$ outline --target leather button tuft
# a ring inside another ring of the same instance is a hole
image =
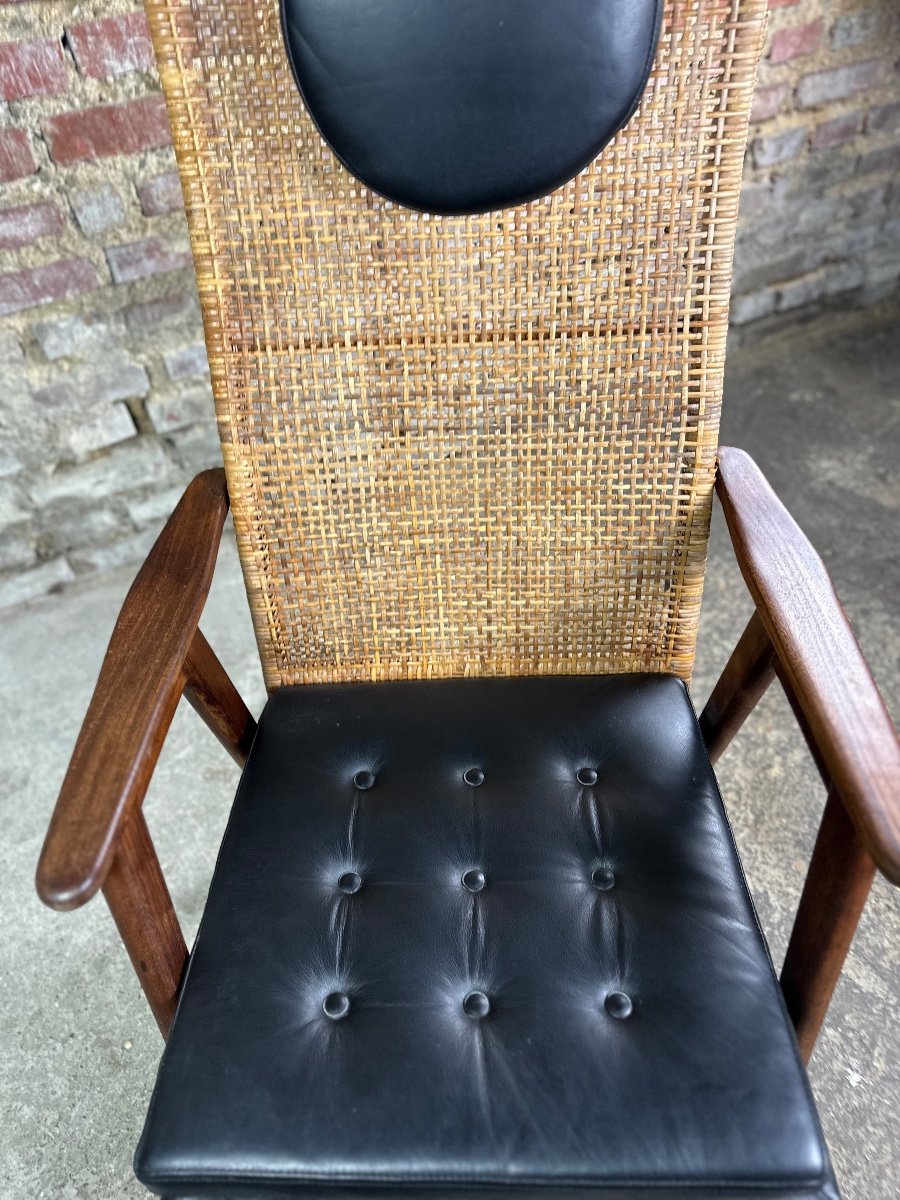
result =
[[[350,1010],[350,1001],[348,996],[344,992],[330,992],[325,998],[322,1005],[323,1011],[328,1018],[335,1021],[340,1020],[347,1016]]]
[[[465,871],[461,881],[464,887],[469,891],[474,893],[482,890],[486,884],[486,879],[484,873],[480,870],[475,868]]]
[[[465,782],[472,787],[477,787],[483,784],[485,777],[484,771],[478,767],[473,767],[466,770],[463,777]]]
[[[486,994],[480,991],[473,991],[466,995],[463,1001],[463,1009],[466,1015],[474,1019],[481,1019],[485,1017],[489,1014],[491,1005],[489,999]]]
[[[373,787],[375,781],[375,777],[373,773],[367,770],[360,770],[353,777],[353,784],[359,790],[368,790]]]
[[[595,785],[598,778],[597,771],[592,768],[584,767],[577,771],[576,776],[577,781],[583,786],[590,787]]]
[[[338,887],[343,894],[352,895],[359,891],[362,885],[362,878],[357,872],[351,871],[341,874],[338,880]]]
[[[617,1019],[624,1020],[631,1016],[633,1012],[633,1003],[630,997],[625,993],[618,991],[614,991],[607,995],[604,1002],[604,1006],[608,1014]]]
[[[591,875],[591,881],[596,888],[602,891],[606,891],[612,889],[616,883],[614,872],[608,868],[603,867],[599,867],[594,869]]]

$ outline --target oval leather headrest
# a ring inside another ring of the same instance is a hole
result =
[[[338,157],[366,186],[407,207],[442,214],[482,212],[518,204],[553,191],[585,167],[633,114],[647,81],[659,33],[663,0],[281,0],[283,30],[294,74],[311,116]]]

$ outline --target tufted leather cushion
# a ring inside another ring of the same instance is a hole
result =
[[[586,166],[631,116],[645,88],[659,32],[663,0],[316,0],[281,0],[283,31],[293,70],[309,111],[326,140],[348,169],[374,190],[409,207],[444,214],[485,211],[519,203],[554,190]]]
[[[673,677],[621,676],[436,681],[285,688],[270,699],[234,807],[136,1160],[138,1178],[163,1194],[201,1196],[414,1196],[431,1200],[458,1195],[633,1198],[837,1197],[817,1118],[686,690]]]

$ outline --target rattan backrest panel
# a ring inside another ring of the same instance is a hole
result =
[[[475,217],[435,218],[399,208],[358,185],[323,144],[301,104],[283,49],[275,0],[147,0],[188,210],[220,430],[241,558],[267,683],[482,674],[654,671],[690,675],[703,579],[720,404],[732,250],[749,104],[765,17],[765,0],[669,0],[656,65],[637,114],[590,168],[549,197],[518,208]]]

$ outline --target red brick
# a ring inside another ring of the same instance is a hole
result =
[[[190,265],[192,261],[190,252],[173,248],[157,237],[151,237],[143,240],[107,248],[106,255],[113,278],[116,283],[126,283],[152,275],[177,270]]]
[[[0,315],[6,314],[75,296],[98,287],[99,281],[94,265],[88,259],[78,258],[67,260],[60,260],[47,265],[16,272],[0,277]]]
[[[11,128],[0,130],[0,182],[8,182],[34,173],[37,167],[27,135],[20,129]]]
[[[792,6],[800,2],[798,0],[769,0],[768,9],[774,9],[784,7]]]
[[[83,75],[102,78],[151,69],[155,63],[147,20],[142,12],[133,12],[122,16],[105,18],[67,26],[66,34],[78,67]]]
[[[40,238],[59,234],[64,228],[63,218],[57,205],[50,201],[8,208],[0,211],[0,250],[14,249],[27,245]]]
[[[790,89],[788,83],[780,83],[775,85],[759,87],[755,91],[750,120],[754,122],[769,120],[780,112],[784,102],[788,95]]]
[[[170,145],[171,137],[163,97],[155,95],[118,104],[98,106],[60,114],[43,121],[41,127],[53,161],[66,167],[77,162]]]
[[[123,309],[124,315],[130,331],[134,333],[149,331],[154,332],[161,327],[195,322],[199,321],[199,310],[195,293],[181,290],[175,293],[163,296],[157,299],[135,303]]]
[[[0,99],[13,100],[30,96],[54,94],[68,89],[68,73],[61,43],[50,38],[26,42],[11,42],[0,44]]]
[[[156,175],[151,179],[137,185],[137,193],[141,203],[141,210],[145,217],[157,217],[165,213],[176,212],[185,205],[181,193],[181,182],[176,171],[167,171],[162,175]]]
[[[795,58],[812,53],[820,44],[822,32],[822,22],[817,20],[807,24],[783,29],[776,31],[771,42],[768,58],[773,65],[789,61]]]
[[[810,143],[812,149],[822,149],[839,145],[849,140],[859,132],[861,124],[861,114],[853,113],[838,117],[820,124],[816,127],[811,136]]]

